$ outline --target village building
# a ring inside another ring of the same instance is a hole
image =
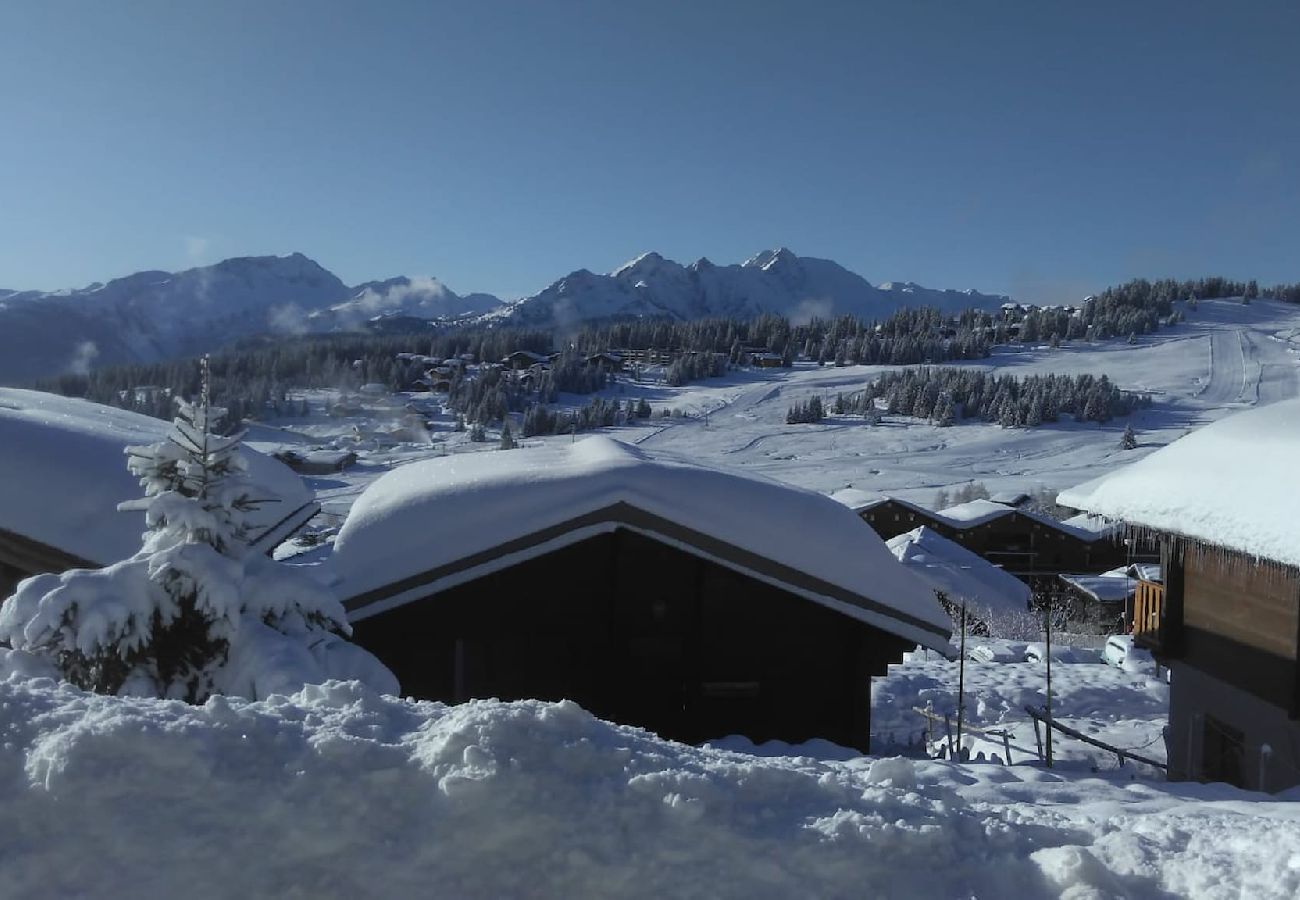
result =
[[[1300,784],[1300,521],[1300,485],[1295,476],[1296,449],[1300,446],[1300,400],[1289,400],[1230,416],[1201,429],[1120,470],[1062,493],[1060,503],[1123,523],[1127,530],[1158,534],[1161,550],[1160,581],[1142,577],[1135,588],[1134,639],[1171,668],[1171,699],[1167,743],[1170,778],[1228,782],[1247,788],[1274,791]]]
[[[550,365],[552,355],[526,350],[519,350],[511,353],[502,359],[502,364],[511,369],[520,370],[525,370],[537,365]]]
[[[284,450],[273,454],[275,458],[300,474],[313,475],[322,475],[340,472],[358,461],[357,453],[347,450],[315,449],[317,450]]]
[[[923,525],[1023,580],[1045,597],[1050,596],[1058,589],[1057,576],[1063,573],[1096,573],[1149,556],[1138,542],[1116,541],[1113,528],[1085,516],[1062,522],[1022,506],[979,499],[936,511],[896,497],[848,488],[831,496],[855,511],[885,541]]]
[[[895,561],[881,542],[845,508],[817,494],[778,483],[711,469],[674,456],[654,455],[601,436],[577,442],[516,453],[464,454],[410,464],[381,477],[358,498],[339,535],[331,559],[357,641],[389,665],[412,697],[458,702],[480,697],[572,699],[603,718],[647,728],[667,737],[693,743],[738,733],[756,741],[825,739],[866,751],[870,732],[870,679],[918,644],[947,652],[950,622],[928,587]]]
[[[145,526],[143,511],[120,512],[117,504],[143,496],[138,479],[127,470],[125,448],[164,441],[169,423],[128,411],[36,391],[0,388],[0,515],[0,600],[10,595],[19,580],[36,574],[102,566],[127,558],[139,550]],[[302,526],[319,509],[299,477],[278,462],[247,447],[241,448],[252,482],[264,490],[265,499],[250,514],[253,547],[268,553]]]

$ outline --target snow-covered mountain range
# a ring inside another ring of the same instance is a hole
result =
[[[39,377],[123,362],[149,362],[216,349],[238,339],[261,334],[351,330],[379,317],[492,322],[563,328],[596,319],[632,316],[665,316],[682,319],[716,316],[748,317],[767,312],[799,319],[842,314],[878,319],[901,307],[932,306],[948,311],[1000,305],[1007,298],[970,291],[936,291],[905,282],[874,285],[832,261],[798,256],[784,248],[761,252],[743,263],[719,266],[703,258],[685,267],[656,253],[646,253],[605,275],[579,269],[536,294],[507,303],[487,293],[457,294],[435,279],[400,277],[349,286],[305,255],[236,258],[179,272],[147,271],[77,289],[52,292],[0,290],[0,383],[17,383]]]
[[[885,283],[877,287],[831,260],[798,256],[786,248],[761,252],[742,263],[720,266],[702,258],[685,267],[654,252],[643,254],[604,276],[579,269],[537,294],[515,302],[496,314],[523,323],[560,326],[593,319],[624,316],[666,316],[689,319],[713,316],[750,317],[764,313],[780,314],[797,320],[846,314],[868,319],[883,317],[902,307],[932,306],[952,313],[972,307],[995,308],[1008,300],[1005,296],[983,294],[973,291],[938,291],[907,283]]]

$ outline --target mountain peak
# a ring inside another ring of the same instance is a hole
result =
[[[775,249],[761,251],[744,262],[741,267],[748,268],[757,268],[765,270],[778,265],[787,265],[797,262],[799,257],[786,247],[782,246]]]
[[[662,255],[654,251],[648,251],[628,261],[613,271],[611,275],[615,277],[621,276],[634,271],[640,272],[654,269],[666,261]]]

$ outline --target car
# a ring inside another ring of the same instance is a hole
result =
[[[1144,674],[1159,677],[1161,668],[1150,652],[1144,648],[1135,646],[1132,635],[1121,634],[1108,637],[1102,652],[1102,658],[1107,664],[1121,668],[1125,671],[1134,674]],[[1168,681],[1167,671],[1165,677]]]

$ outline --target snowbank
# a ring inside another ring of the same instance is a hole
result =
[[[675,456],[648,453],[602,436],[578,442],[517,451],[454,455],[410,464],[380,477],[354,504],[336,541],[331,563],[340,577],[339,596],[354,597],[622,503],[815,577],[883,608],[884,613],[819,597],[809,598],[906,638],[939,648],[945,647],[950,624],[928,587],[895,562],[874,532],[847,508],[819,494],[767,480],[706,468]],[[569,534],[587,536],[577,528]]]
[[[94,563],[105,564],[131,556],[138,550],[145,527],[143,512],[116,512],[118,503],[143,496],[138,479],[127,470],[124,448],[164,440],[170,424],[150,417],[78,399],[27,390],[0,388],[0,528],[51,546]],[[246,448],[241,451],[247,461],[249,478],[275,500],[262,505],[250,516],[256,534],[313,500],[299,477],[280,463]]]
[[[570,703],[482,701],[455,707],[385,698],[353,684],[335,683],[256,703],[217,698],[198,708],[175,702],[111,698],[16,678],[0,684],[1,777],[5,896],[590,897],[999,897],[1114,896],[1293,897],[1300,888],[1300,804],[1271,802],[1226,786],[1156,785],[1064,776],[1036,769],[871,759],[842,762],[800,757],[767,758],[663,742],[645,732],[601,722]]]
[[[1300,565],[1300,483],[1295,476],[1296,449],[1300,446],[1300,399],[1291,399],[1229,416],[1199,430],[1122,469],[1061,493],[1058,503],[1134,525],[1175,534],[1290,565]]]

